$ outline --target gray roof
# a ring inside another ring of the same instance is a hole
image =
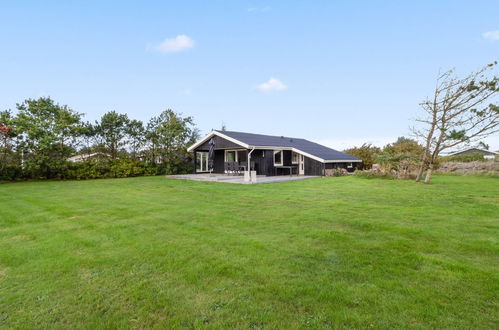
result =
[[[466,149],[448,154],[450,156],[459,155],[463,155],[473,153],[478,153],[486,155],[499,155],[499,153],[497,152],[487,150],[474,147],[471,147]]]
[[[344,160],[359,161],[360,159],[351,155],[338,151],[316,143],[309,141],[305,139],[280,136],[276,136],[230,131],[217,131],[220,133],[244,143],[256,147],[274,147],[295,148],[299,150],[325,160]]]

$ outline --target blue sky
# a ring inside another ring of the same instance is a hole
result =
[[[221,127],[222,122],[231,130],[309,138],[339,149],[368,142],[382,145],[409,133],[410,120],[419,113],[418,103],[431,93],[438,71],[454,67],[463,74],[499,58],[499,28],[499,1],[177,1],[4,1],[0,1],[0,109],[12,109],[23,99],[49,95],[58,102],[86,114],[87,119],[94,120],[110,109],[126,113],[132,118],[146,120],[167,108],[192,116],[203,134]],[[487,140],[493,149],[499,149],[499,138],[495,136]]]

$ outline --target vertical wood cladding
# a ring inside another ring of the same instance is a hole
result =
[[[224,159],[225,157],[224,150],[215,150],[214,165],[213,173],[224,173]]]
[[[255,168],[257,175],[267,175],[269,176],[274,175],[273,160],[273,150],[267,150],[255,149],[251,155],[251,161],[254,162]]]
[[[288,166],[292,165],[292,151],[290,150],[284,150],[283,153],[283,165]]]
[[[304,162],[305,168],[305,175],[322,176],[323,174],[324,164],[308,157],[305,157],[305,164]]]
[[[215,142],[215,148],[218,149],[228,149],[232,148],[237,149],[243,148],[243,147],[237,144],[227,140],[215,135],[213,138]],[[208,151],[209,149],[209,143],[210,139],[204,143],[196,148],[196,150],[201,151]]]

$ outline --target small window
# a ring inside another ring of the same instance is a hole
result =
[[[298,153],[294,152],[292,152],[292,164],[298,164],[299,162],[299,157],[300,155]]]
[[[278,151],[274,151],[274,165],[281,165],[282,167],[282,150]]]
[[[236,155],[236,151],[226,151],[225,156],[225,161],[228,162],[232,162],[237,161]]]

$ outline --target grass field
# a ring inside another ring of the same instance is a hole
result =
[[[496,328],[499,323],[499,179],[483,177],[436,176],[431,185],[353,177],[323,178],[264,185],[243,185],[175,180],[159,177],[73,182],[16,183],[0,185],[0,328],[147,328],[151,327],[218,328]]]

